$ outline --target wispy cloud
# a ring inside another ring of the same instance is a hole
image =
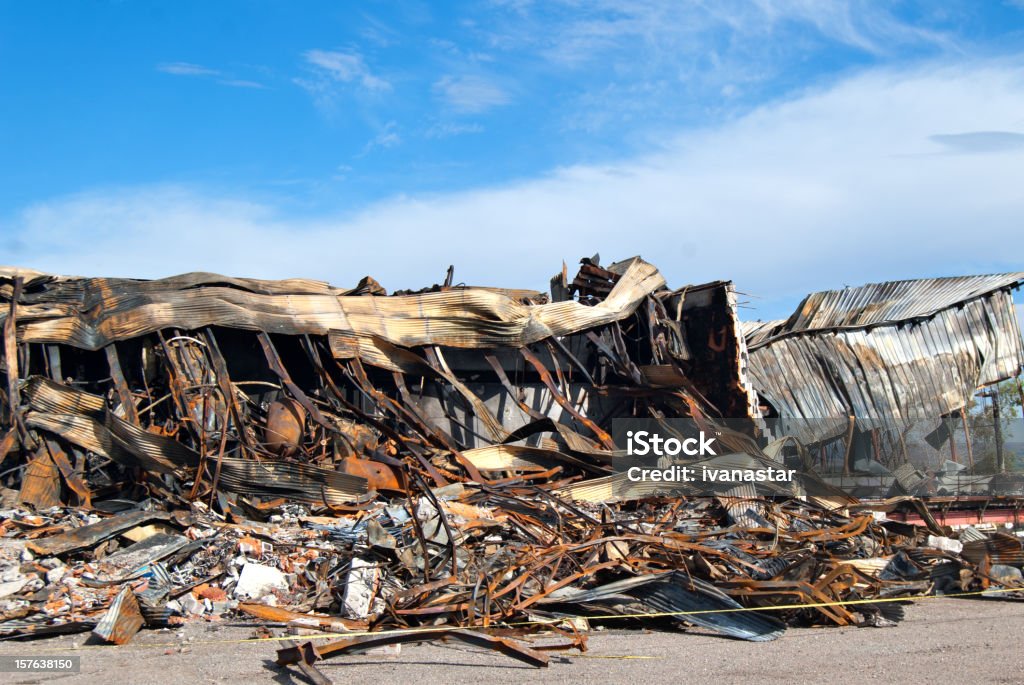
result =
[[[337,82],[357,85],[368,92],[380,92],[392,90],[391,82],[372,73],[366,64],[362,55],[356,51],[330,51],[317,49],[306,51],[303,56],[306,62],[316,68],[320,74],[324,75]]]
[[[481,123],[467,123],[467,124],[447,122],[436,124],[427,129],[424,134],[427,139],[439,139],[468,134],[476,134],[484,132],[485,128]]]
[[[434,83],[433,89],[445,102],[452,109],[457,112],[474,114],[483,112],[493,108],[511,103],[511,96],[496,83],[481,76],[471,75],[455,76],[449,75],[443,77]]]
[[[218,70],[209,68],[201,65],[185,62],[173,62],[169,63],[162,63],[157,65],[157,70],[169,74],[185,76],[217,76],[222,73]]]
[[[347,98],[355,97],[364,102],[379,102],[382,96],[392,91],[393,87],[388,80],[374,73],[367,64],[362,54],[354,50],[325,50],[315,49],[304,52],[302,56],[307,68],[307,75],[294,78],[293,82],[307,92],[312,98],[315,105],[323,112],[333,114],[339,111],[340,103]]]
[[[382,48],[386,48],[391,46],[401,40],[401,34],[386,23],[375,17],[365,13],[361,17],[363,25],[359,32],[360,36],[364,39]]]
[[[559,98],[546,106],[566,129],[593,133],[619,129],[635,135],[640,128],[705,117],[711,112],[731,115],[832,69],[836,52],[861,65],[962,54],[963,48],[925,2],[878,3],[865,0],[812,1],[808,0],[637,0],[551,0],[547,2],[487,3],[477,16],[473,31],[489,54],[497,55],[497,63],[521,83],[545,82],[558,88]]]
[[[886,6],[864,0],[836,0],[832,2],[809,2],[805,0],[757,0],[755,13],[744,15],[748,23],[741,28],[747,33],[756,32],[758,23],[767,21],[771,27],[785,22],[812,26],[822,35],[845,45],[878,55],[890,54],[894,49],[908,45],[929,45],[946,50],[957,50],[956,43],[944,32],[926,28],[898,17]],[[737,10],[736,2],[724,2],[716,8],[722,13]]]
[[[395,147],[402,143],[402,139],[398,131],[397,123],[394,121],[390,121],[385,124],[371,140],[367,142],[359,156],[363,156],[375,149],[379,148],[386,149]]]
[[[886,54],[895,48],[910,44],[952,48],[954,44],[946,33],[922,27],[899,18],[885,6],[863,0],[836,0],[832,2],[816,2],[805,0],[722,0],[710,3],[693,0],[595,0],[581,5],[573,0],[557,0],[513,9],[514,28],[504,38],[515,44],[526,42],[538,45],[549,58],[568,64],[577,65],[597,60],[624,47],[644,47],[646,59],[698,54],[708,48],[707,35],[718,34],[725,38],[715,48],[720,54],[748,51],[757,45],[745,44],[744,40],[777,34],[795,26],[805,29],[810,27],[827,39],[873,54]],[[545,31],[536,31],[539,23],[546,25]]]
[[[264,84],[252,80],[236,78],[220,70],[193,63],[183,62],[158,63],[156,69],[161,72],[178,76],[186,76],[213,79],[218,84],[231,87],[257,89],[265,88]]]
[[[640,254],[657,264],[672,284],[696,283],[719,278],[736,278],[741,290],[762,297],[755,318],[781,315],[806,291],[894,278],[1021,269],[1024,238],[1018,227],[1024,204],[1018,181],[1024,148],[993,155],[935,155],[934,132],[1012,131],[1024,110],[1024,80],[1020,64],[983,63],[956,68],[930,64],[919,69],[874,71],[762,108],[719,126],[678,133],[661,152],[603,164],[575,165],[513,183],[421,197],[400,196],[347,213],[295,216],[287,206],[265,200],[227,199],[200,190],[163,186],[88,193],[37,204],[0,223],[22,265],[50,271],[149,277],[194,269],[262,277],[306,276],[348,285],[369,272],[391,289],[436,283],[447,264],[456,264],[457,279],[468,283],[542,288],[561,263],[598,251],[608,259]],[[965,232],[965,227],[984,226],[984,236]]]
[[[243,79],[222,79],[217,81],[222,85],[240,88],[265,89],[266,87],[264,84],[254,81]]]

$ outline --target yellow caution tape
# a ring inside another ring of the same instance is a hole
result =
[[[582,616],[566,616],[548,619],[496,624],[489,626],[442,626],[426,628],[421,627],[378,631],[325,632],[305,635],[293,635],[225,640],[197,640],[189,642],[159,643],[140,643],[134,646],[153,648],[169,647],[178,648],[200,645],[260,643],[279,641],[294,641],[303,642],[313,640],[352,638],[372,636],[379,637],[420,633],[433,634],[463,630],[480,630],[543,625],[553,625],[577,619],[592,621],[631,618],[646,618],[705,615],[716,614],[806,609],[942,599],[946,599],[1024,591],[1024,588],[997,588],[987,590],[937,595],[864,599],[798,604],[788,604],[752,607],[648,613],[594,615]],[[86,649],[108,649],[103,645],[78,646],[75,651]],[[69,651],[67,647],[38,651]],[[622,657],[627,658],[645,658],[641,657]]]
[[[642,656],[639,654],[577,654],[571,658],[666,658],[663,656]]]

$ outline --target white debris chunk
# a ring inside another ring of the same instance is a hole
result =
[[[22,577],[4,582],[0,582],[0,598],[6,597],[14,594],[22,590],[25,585],[29,582],[29,577],[21,576]]]
[[[180,597],[179,602],[184,613],[191,615],[201,615],[204,611],[204,607],[203,603],[195,598],[190,592]]]
[[[929,535],[927,539],[927,546],[949,552],[952,552],[958,554],[962,551],[963,545],[960,541],[945,537],[935,536]]]
[[[243,566],[239,579],[234,591],[235,597],[256,599],[269,593],[272,589],[287,590],[288,586],[285,576],[279,569],[250,562]]]
[[[345,615],[351,618],[364,618],[369,615],[372,603],[379,584],[379,570],[375,564],[355,556],[352,560],[347,582],[343,608]]]

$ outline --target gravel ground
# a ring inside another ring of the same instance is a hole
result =
[[[880,681],[906,684],[943,682],[1024,683],[1024,601],[1005,599],[930,599],[908,606],[906,620],[892,628],[834,628],[790,629],[784,637],[771,643],[750,643],[723,638],[698,630],[682,633],[631,631],[605,631],[592,633],[586,655],[554,653],[547,669],[534,669],[498,654],[456,644],[404,646],[399,656],[342,656],[317,665],[335,683],[497,684],[541,681],[555,683],[597,682],[721,684],[732,683],[782,683]],[[273,663],[278,642],[236,642],[253,636],[252,626],[199,623],[189,624],[182,633],[143,630],[129,645],[119,647],[86,645],[84,635],[29,642],[0,642],[0,655],[82,656],[80,674],[0,674],[0,682],[121,685],[177,683],[307,683],[297,671],[279,669]]]

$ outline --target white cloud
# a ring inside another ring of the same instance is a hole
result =
[[[188,76],[216,76],[220,74],[220,71],[196,64],[184,62],[173,62],[171,63],[162,63],[157,65],[157,70],[168,74]]]
[[[215,199],[185,188],[167,186],[83,193],[63,198],[56,202],[33,205],[22,212],[13,228],[16,232],[19,249],[8,248],[0,261],[43,264],[46,270],[84,275],[105,274],[130,276],[134,273],[146,277],[191,270],[217,270],[234,273],[246,272],[246,260],[272,258],[275,244],[287,239],[267,207],[246,201]],[[253,247],[260,242],[266,251],[266,257],[256,257]],[[48,227],[44,232],[27,237],[44,226]],[[165,255],[168,261],[161,265],[161,255]],[[253,264],[255,271],[264,269]]]
[[[367,143],[359,156],[365,155],[376,148],[392,148],[401,144],[402,139],[398,131],[397,123],[394,121],[390,121],[382,127],[381,127],[376,136]]]
[[[336,81],[344,83],[356,83],[364,89],[371,92],[379,92],[391,90],[392,86],[388,81],[373,74],[366,64],[362,55],[355,51],[341,51],[309,50],[304,53],[305,60],[324,74]]]
[[[265,88],[264,84],[255,81],[235,78],[229,74],[225,74],[223,71],[196,64],[184,62],[174,62],[170,63],[159,63],[156,68],[159,72],[180,76],[188,76],[215,79],[218,84],[231,87],[255,89],[261,89]]]
[[[217,82],[223,85],[240,88],[263,89],[266,87],[261,83],[243,79],[222,79]]]
[[[607,261],[639,253],[659,266],[674,286],[726,277],[770,305],[811,291],[894,278],[1022,269],[1024,197],[1019,184],[1024,148],[950,153],[931,136],[958,136],[984,131],[1019,132],[1024,104],[1024,74],[1017,63],[956,67],[935,66],[907,72],[876,71],[756,111],[716,127],[682,133],[655,154],[598,165],[579,165],[506,185],[420,197],[399,196],[350,214],[294,217],[268,201],[220,200],[198,190],[164,187],[93,192],[34,205],[3,223],[10,247],[5,261],[49,271],[149,277],[198,269],[261,277],[305,276],[350,285],[369,272],[391,289],[421,286],[440,281],[448,264],[456,264],[456,280],[468,283],[543,288],[562,262],[599,251]]]
[[[493,108],[508,104],[511,100],[510,96],[497,84],[483,77],[472,75],[455,76],[447,75],[435,82],[434,90],[455,112],[468,113],[480,113]]]
[[[448,122],[436,124],[427,129],[424,134],[427,139],[441,139],[461,135],[482,133],[485,129],[484,125],[477,123],[459,124],[457,123]]]
[[[401,40],[401,34],[389,25],[382,21],[364,12],[361,16],[361,20],[364,25],[359,31],[359,34],[366,40],[382,48],[390,47]]]

